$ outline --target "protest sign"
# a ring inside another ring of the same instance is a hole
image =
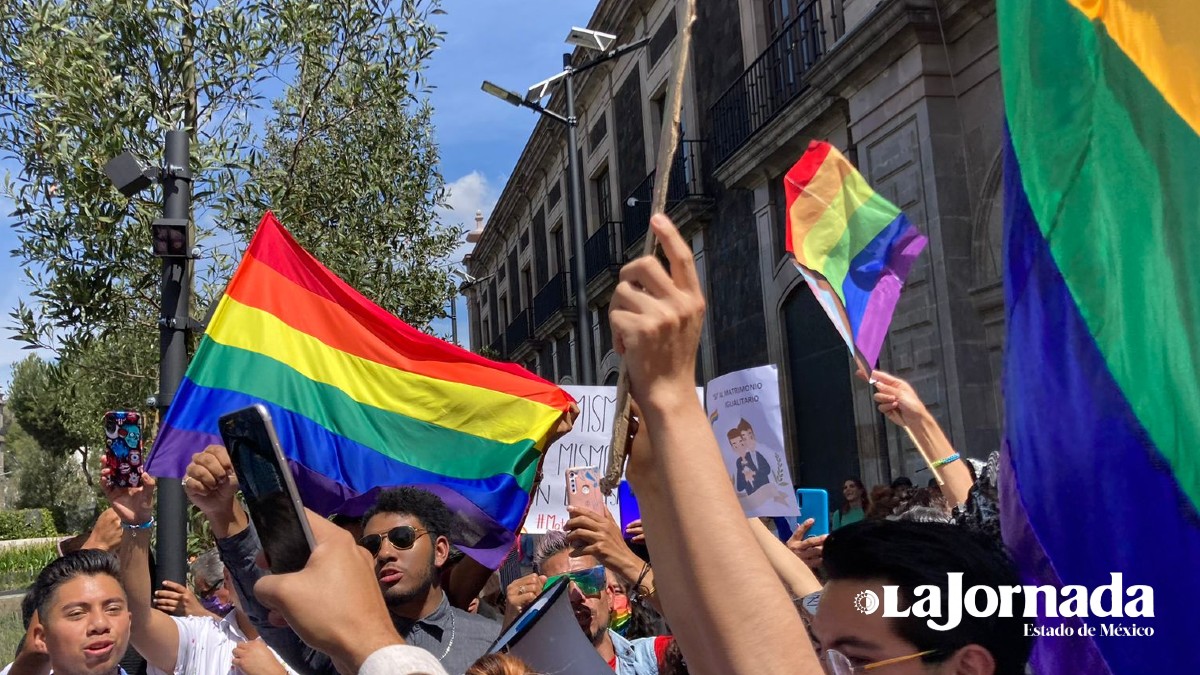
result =
[[[542,467],[543,479],[532,495],[532,503],[524,525],[523,532],[533,534],[562,529],[568,518],[565,473],[569,467],[603,467],[607,465],[611,434],[611,427],[616,401],[616,388],[609,386],[574,386],[566,385],[562,387],[577,400],[580,412],[572,430],[557,440],[546,449]],[[620,521],[618,494],[606,497],[606,503],[615,521]]]
[[[798,512],[791,475],[786,459],[777,370],[774,366],[761,366],[723,375],[708,383],[706,401],[710,421],[729,474],[747,517],[796,517]]]

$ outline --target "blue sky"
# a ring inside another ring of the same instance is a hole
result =
[[[445,222],[472,230],[476,209],[488,216],[535,123],[536,113],[504,104],[479,90],[483,78],[519,92],[559,71],[563,52],[570,50],[563,41],[572,25],[585,26],[596,5],[596,0],[442,0],[447,14],[438,18],[438,26],[447,33],[443,47],[432,57],[427,80],[436,87],[431,96],[435,111],[435,124],[442,157],[441,169],[450,191],[450,209],[443,215]],[[17,260],[6,255],[17,243],[10,221],[11,204],[0,197],[0,322],[0,392],[8,385],[12,364],[25,356],[20,344],[9,338],[11,320],[7,317],[19,299],[29,296]],[[460,339],[465,345],[468,336],[465,305],[459,298]],[[435,323],[435,329],[447,336],[450,332],[449,320]],[[16,172],[16,167],[0,164],[0,174],[6,169]],[[469,250],[465,245],[456,257]]]

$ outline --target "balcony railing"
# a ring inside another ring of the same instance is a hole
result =
[[[825,53],[825,32],[819,0],[809,0],[761,55],[717,101],[710,110],[713,123],[714,161],[718,166],[729,158],[751,135],[764,125],[807,88],[807,73]]]
[[[505,341],[510,354],[517,351],[520,346],[530,338],[532,330],[530,309],[526,308],[517,314],[507,327],[505,333]]]
[[[700,154],[706,142],[702,140],[686,140],[680,142],[671,166],[666,203],[668,208],[691,197],[705,197],[704,181],[699,169]],[[632,245],[645,235],[648,229],[648,222],[651,215],[651,202],[656,170],[653,170],[626,198],[624,206],[623,244],[627,247]]]
[[[565,271],[558,271],[542,288],[536,295],[534,299],[533,316],[534,327],[539,328],[548,322],[555,315],[567,307],[572,305],[571,296],[568,291],[570,287],[570,280]]]
[[[607,221],[585,241],[585,258],[587,279],[589,283],[605,271],[618,267],[623,263],[623,247],[621,243],[622,225],[621,221]]]
[[[491,352],[493,357],[499,360],[503,360],[507,358],[507,353],[505,349],[504,339],[504,335],[498,335],[495,339],[488,347]]]

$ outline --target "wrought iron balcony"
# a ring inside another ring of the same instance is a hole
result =
[[[573,298],[569,292],[570,280],[566,271],[558,271],[542,288],[536,295],[534,299],[533,316],[534,328],[540,328],[566,308],[573,306]]]
[[[619,267],[624,261],[623,255],[624,251],[621,243],[622,225],[621,221],[611,221],[603,223],[585,242],[585,257],[587,281],[591,282],[607,270],[612,270]]]
[[[773,118],[808,87],[806,74],[825,54],[825,31],[822,19],[821,4],[818,0],[806,2],[761,55],[717,101],[711,108],[715,165],[721,165],[759,129]]]
[[[505,333],[505,340],[509,355],[516,352],[520,347],[524,343],[530,338],[532,330],[532,313],[530,309],[526,308],[517,314],[507,327]]]
[[[495,339],[488,347],[493,357],[498,360],[503,360],[507,359],[507,353],[505,349],[504,339],[504,335],[502,334],[495,338]]]
[[[669,210],[673,206],[693,197],[705,197],[704,181],[699,169],[699,157],[707,141],[699,140],[685,140],[680,142],[673,160],[667,188],[666,208]],[[648,232],[648,222],[651,215],[651,202],[656,170],[652,170],[647,176],[627,197],[624,204],[623,243],[626,247],[632,246]]]

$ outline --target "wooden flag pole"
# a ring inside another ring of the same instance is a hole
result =
[[[669,92],[659,144],[651,204],[651,215],[665,211],[671,168],[679,140],[683,83],[689,58],[692,27],[695,17],[695,0],[687,0],[686,17],[678,37],[676,62],[670,79]],[[602,491],[608,496],[618,486],[626,464],[630,408],[630,395],[627,369],[623,361],[619,370],[616,407],[607,469],[601,483]],[[657,241],[652,229],[648,227],[642,256],[654,255],[657,248]]]

